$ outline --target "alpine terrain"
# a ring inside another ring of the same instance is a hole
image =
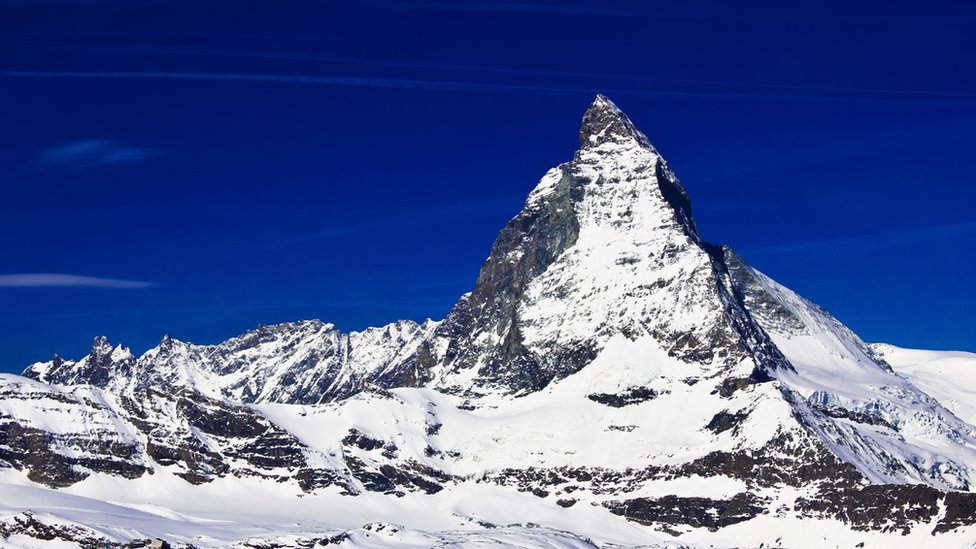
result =
[[[599,95],[583,116],[576,155],[544,175],[519,212],[500,232],[471,292],[461,297],[443,321],[401,322],[350,334],[317,320],[260,327],[217,345],[197,345],[167,337],[140,357],[100,336],[81,360],[53,359],[0,378],[0,541],[3,547],[90,547],[153,538],[196,547],[791,547],[972,547],[976,534],[976,355],[909,350],[865,343],[829,313],[747,265],[731,248],[700,239],[686,190],[653,145],[609,99]]]

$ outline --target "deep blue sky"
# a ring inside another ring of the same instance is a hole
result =
[[[47,273],[131,281],[127,283],[59,277],[0,277],[0,371],[17,371],[33,360],[84,356],[94,335],[104,334],[141,352],[167,334],[197,343],[217,342],[258,324],[319,317],[349,331],[402,318],[441,318],[460,294],[470,290],[492,240],[545,171],[572,156],[580,117],[596,92],[605,92],[621,106],[661,150],[691,193],[698,225],[707,240],[731,243],[750,263],[831,311],[866,339],[917,347],[976,350],[976,252],[976,153],[975,8],[931,2],[852,10],[819,2],[808,7],[732,3],[488,2],[435,1],[410,4],[392,1],[240,3],[0,0],[0,275]]]

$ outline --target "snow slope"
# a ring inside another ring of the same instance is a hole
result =
[[[958,417],[972,425],[976,425],[976,353],[956,351],[931,351],[900,348],[890,344],[878,343],[870,346],[873,351],[887,362],[897,373],[906,377],[913,384],[935,398]]]
[[[976,427],[961,419],[914,383],[914,379],[898,376],[878,353],[825,311],[733,257],[737,277],[757,320],[794,367],[777,373],[777,378],[804,400],[806,406],[822,410],[827,413],[811,419],[822,433],[822,438],[835,454],[856,465],[873,482],[930,483],[940,488],[968,490],[976,481],[973,458],[976,454]]]

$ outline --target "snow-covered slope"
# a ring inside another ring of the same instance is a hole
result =
[[[248,407],[210,398],[190,388],[178,386],[168,391],[149,389],[122,395],[89,385],[62,387],[49,385],[17,376],[0,375],[0,465],[21,470],[30,481],[53,487],[72,486],[93,475],[104,474],[131,479],[164,471],[192,484],[204,484],[223,477],[259,477],[291,482],[306,491],[333,484],[354,492],[351,475],[342,470],[341,461],[309,450],[296,439]]]
[[[976,428],[955,415],[938,401],[904,377],[898,376],[878,353],[825,311],[744,264],[730,250],[725,249],[735,278],[754,317],[795,368],[777,373],[777,379],[805,402],[796,409],[822,412],[809,417],[834,454],[857,466],[861,473],[874,482],[928,483],[941,488],[968,490],[976,481]]]
[[[522,211],[502,229],[471,293],[462,297],[443,322],[400,322],[347,335],[318,320],[261,327],[217,345],[195,345],[168,338],[138,358],[100,337],[81,361],[54,360],[28,366],[25,377],[0,375],[0,494],[39,502],[5,506],[12,516],[0,522],[0,538],[37,538],[49,522],[66,538],[122,540],[152,535],[202,546],[306,546],[327,541],[362,546],[485,546],[564,547],[664,545],[820,547],[824,544],[906,546],[976,543],[976,430],[967,390],[935,378],[894,349],[868,346],[828,313],[746,265],[730,248],[706,243],[697,233],[686,191],[657,150],[614,104],[600,95],[584,114],[575,157],[548,172],[530,194]],[[59,509],[64,494],[104,502],[104,516]]]
[[[874,353],[885,360],[897,373],[906,377],[913,384],[932,396],[957,416],[972,425],[976,425],[976,354],[958,351],[935,351],[907,349],[888,344],[879,343],[869,345]]]

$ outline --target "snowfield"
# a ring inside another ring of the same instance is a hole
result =
[[[932,396],[961,419],[972,425],[976,425],[976,353],[953,351],[933,351],[906,349],[887,344],[872,344],[872,349],[886,361],[899,374],[905,377],[913,384]]]

